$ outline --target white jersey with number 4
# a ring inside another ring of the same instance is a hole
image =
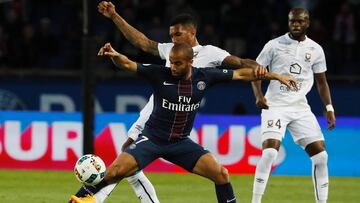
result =
[[[198,45],[193,47],[194,56],[193,59],[193,67],[201,68],[208,67],[213,67],[220,66],[225,58],[230,55],[228,52],[217,47],[211,45],[201,46],[203,45]],[[153,95],[151,95],[150,99],[143,109],[141,110],[140,115],[136,122],[132,125],[128,132],[128,136],[135,140],[139,137],[138,136],[142,131],[153,109]],[[169,55],[171,50],[174,45],[173,43],[159,43],[158,48],[159,54],[162,59],[166,60],[166,67],[170,67]]]
[[[304,41],[299,42],[290,38],[288,33],[270,41],[266,44],[256,60],[261,65],[268,66],[270,72],[292,75],[298,82],[298,91],[289,90],[287,87],[276,80],[271,80],[265,96],[270,109],[276,109],[288,111],[295,111],[310,110],[310,107],[307,102],[306,95],[312,88],[314,80],[314,73],[321,73],[326,71],[326,64],[324,52],[321,46],[312,40],[306,37]]]

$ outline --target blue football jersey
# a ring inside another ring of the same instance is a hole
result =
[[[233,71],[228,69],[206,68],[199,69],[192,67],[192,77],[188,80],[180,80],[177,78],[172,76],[170,68],[159,65],[153,65],[137,64],[137,74],[149,81],[153,88],[154,100],[154,107],[149,119],[146,123],[142,133],[145,135],[150,135],[165,140],[174,140],[183,138],[189,136],[192,128],[196,113],[206,90],[213,85],[217,83],[226,82],[231,80],[233,76]]]

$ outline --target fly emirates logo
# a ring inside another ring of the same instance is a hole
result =
[[[191,104],[191,97],[181,96],[179,96],[178,99],[178,103],[173,103],[163,98],[162,103],[162,107],[166,109],[168,109],[174,111],[190,112],[195,110],[199,108],[200,106],[200,102]]]

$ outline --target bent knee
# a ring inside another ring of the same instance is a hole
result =
[[[217,175],[215,180],[213,181],[217,184],[225,184],[229,182],[229,175],[228,170],[224,167],[222,165]]]
[[[116,166],[114,167],[109,167],[107,171],[106,172],[105,179],[107,182],[111,182],[111,183],[120,181],[121,180],[126,176],[127,172],[125,168],[126,167],[120,166]]]
[[[278,152],[276,149],[272,148],[267,148],[263,150],[262,155],[263,158],[274,161],[277,158]]]
[[[316,165],[323,164],[327,164],[328,160],[328,155],[326,151],[323,151],[311,157],[312,162]]]

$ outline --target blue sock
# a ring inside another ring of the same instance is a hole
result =
[[[80,197],[85,197],[87,195],[93,195],[108,185],[110,185],[104,180],[101,181],[101,182],[94,186],[91,186],[83,185],[75,195],[75,196]],[[72,203],[72,201],[69,201],[69,203]]]
[[[216,193],[218,201],[218,203],[236,203],[236,198],[235,198],[231,183],[227,183],[225,184],[215,184]]]

